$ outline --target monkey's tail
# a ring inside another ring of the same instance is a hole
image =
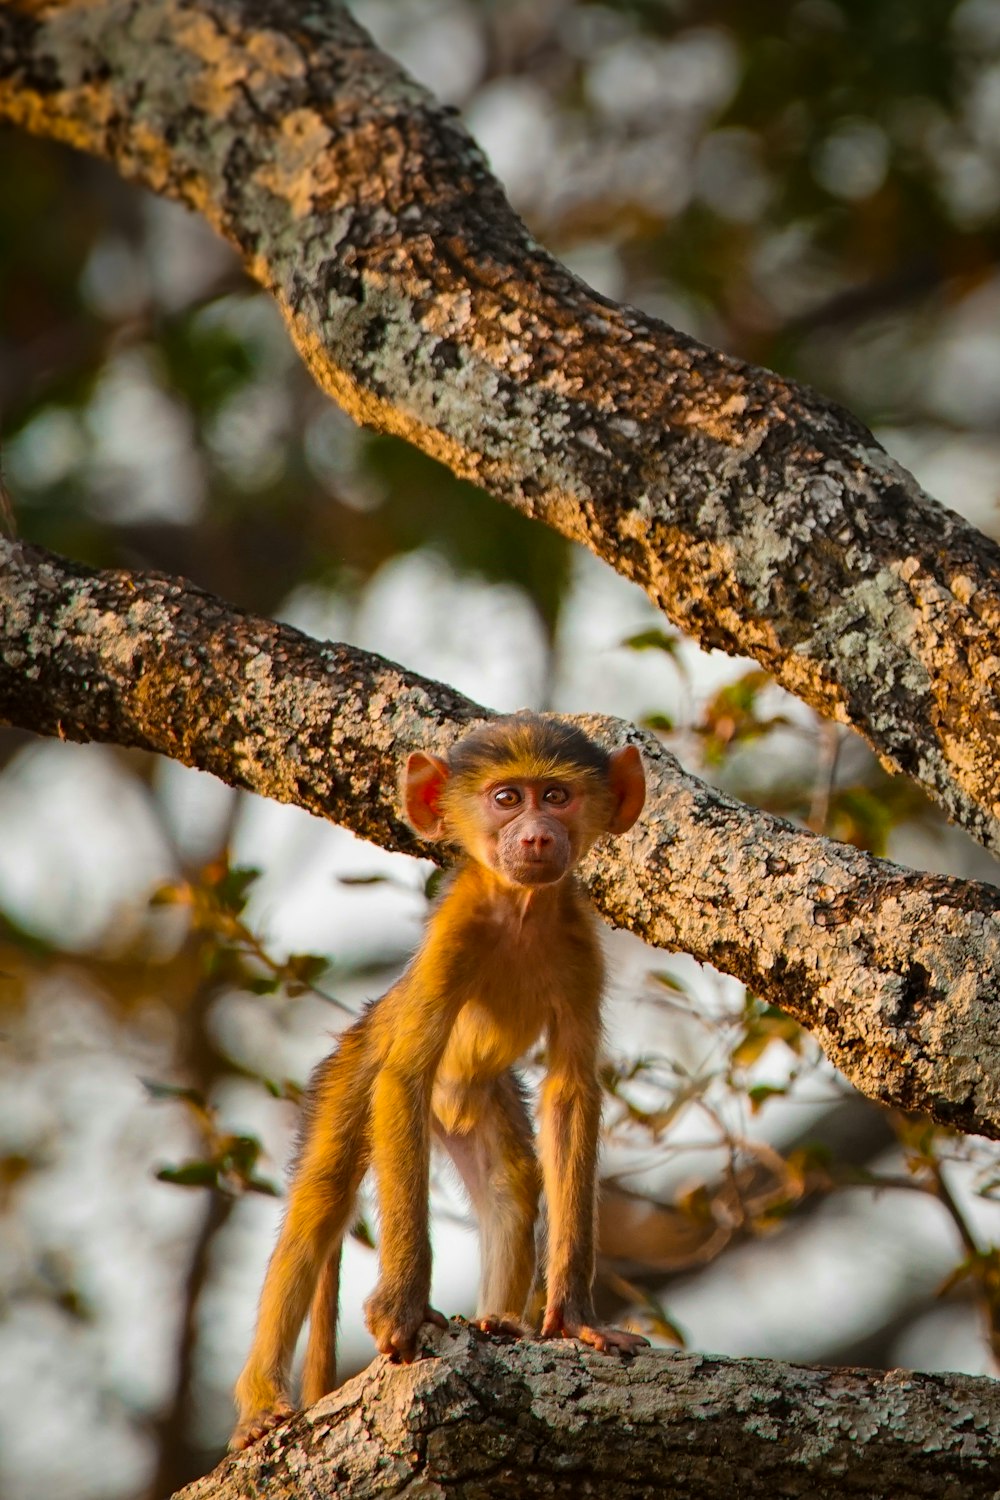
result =
[[[331,1248],[320,1274],[310,1307],[308,1338],[302,1378],[302,1407],[308,1408],[337,1386],[336,1347],[342,1241],[338,1240]]]

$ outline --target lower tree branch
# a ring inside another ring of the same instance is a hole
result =
[[[877,1496],[993,1500],[1000,1485],[1000,1386],[982,1377],[811,1368],[777,1363],[642,1351],[629,1364],[567,1343],[527,1341],[504,1347],[453,1325],[447,1333],[427,1332],[428,1357],[407,1368],[382,1360],[285,1427],[181,1492],[178,1500],[319,1500],[418,1494],[460,1500],[598,1495],[604,1500],[630,1500],[665,1495],[712,1500]]]
[[[575,721],[605,743],[632,740],[643,748],[650,790],[644,818],[627,838],[595,849],[582,869],[598,908],[610,920],[660,947],[683,950],[733,975],[805,1024],[859,1090],[884,1102],[921,1111],[960,1129],[1000,1138],[1000,889],[985,884],[913,872],[812,834],[727,797],[688,774],[654,738],[612,719],[582,716]],[[0,721],[40,733],[151,749],[277,800],[295,803],[386,847],[427,854],[399,818],[395,791],[399,760],[416,747],[441,750],[489,712],[443,686],[352,646],[315,642],[293,628],[246,614],[190,584],[163,576],[91,571],[31,546],[0,540]]]

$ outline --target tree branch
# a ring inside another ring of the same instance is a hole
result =
[[[1000,549],[928,498],[854,417],[805,388],[710,350],[651,318],[597,296],[539,248],[516,217],[460,123],[379,51],[340,5],[299,6],[284,0],[69,0],[45,10],[33,0],[10,0],[0,8],[0,117],[112,159],[124,173],[199,210],[239,248],[250,271],[275,294],[300,349],[321,385],[361,422],[406,438],[511,504],[585,544],[644,589],[681,627],[706,644],[752,656],[818,711],[860,728],[887,767],[914,777],[981,842],[1000,850],[999,701]]]
[[[578,716],[575,721],[603,741],[641,744],[651,791],[642,822],[628,837],[593,852],[582,872],[603,915],[660,947],[683,950],[737,977],[808,1026],[833,1061],[862,1092],[888,1103],[922,1111],[962,1130],[1000,1137],[1000,890],[990,885],[911,872],[738,803],[689,775],[652,736],[600,716]],[[388,848],[425,853],[399,818],[395,790],[399,760],[416,747],[442,749],[488,712],[448,688],[351,646],[316,642],[290,627],[246,614],[193,586],[164,576],[91,571],[28,545],[0,541],[0,722],[76,740],[100,740],[154,750],[261,794],[304,807]]]
[[[602,1500],[635,1500],[658,1493],[709,1499],[889,1495],[898,1500],[944,1495],[951,1500],[993,1500],[1000,1482],[1000,1398],[996,1382],[980,1377],[810,1368],[760,1360],[739,1361],[643,1350],[629,1364],[567,1343],[526,1341],[505,1347],[454,1327],[446,1334],[428,1333],[428,1357],[401,1369],[383,1359],[302,1416],[180,1493],[176,1500],[249,1500],[265,1493],[274,1500],[309,1500],[422,1493],[455,1498],[601,1495]]]

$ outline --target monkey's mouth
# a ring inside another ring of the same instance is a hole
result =
[[[566,871],[564,867],[543,857],[537,858],[528,858],[517,861],[510,869],[510,875],[519,884],[532,886],[536,885],[554,883],[561,879]]]

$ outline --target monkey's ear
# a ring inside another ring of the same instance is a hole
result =
[[[641,756],[635,746],[627,745],[613,752],[610,757],[608,773],[608,784],[616,802],[609,821],[608,832],[615,835],[623,833],[634,825],[644,806],[646,788],[645,777]]]
[[[420,752],[413,752],[408,758],[402,780],[404,814],[411,827],[425,840],[441,839],[445,831],[445,823],[440,807],[441,795],[450,773],[447,763],[438,757]]]

